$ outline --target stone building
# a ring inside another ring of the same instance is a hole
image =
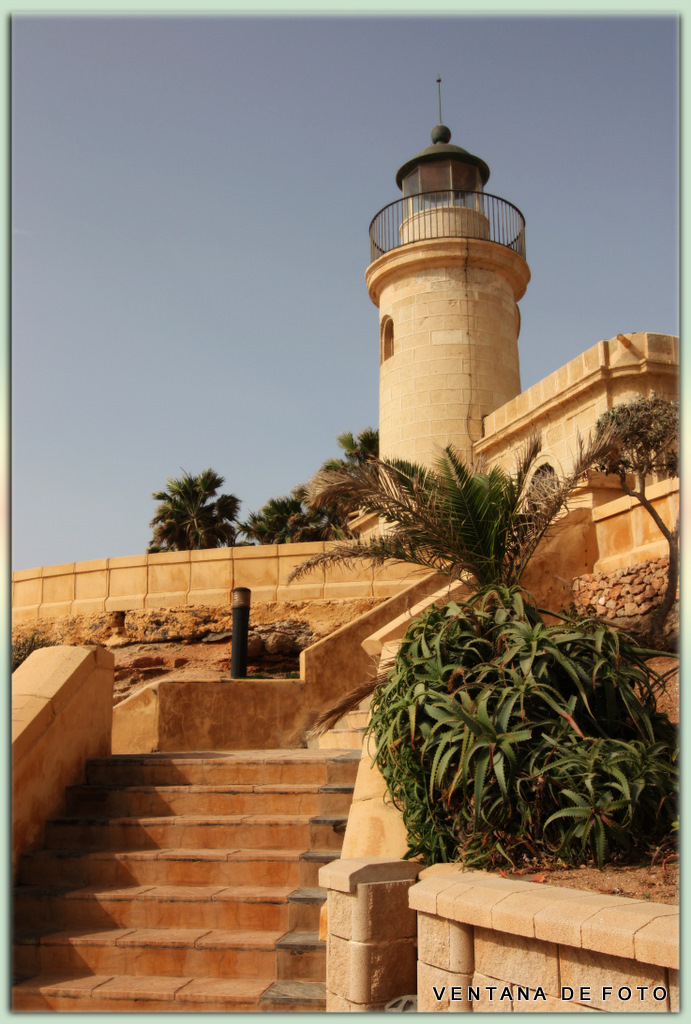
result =
[[[439,123],[432,132],[432,144],[407,161],[395,175],[403,197],[380,209],[370,224],[371,261],[366,273],[368,292],[379,311],[380,357],[380,454],[433,465],[438,449],[452,443],[471,466],[479,460],[511,470],[517,452],[532,433],[538,433],[543,447],[534,472],[554,472],[559,478],[570,471],[580,438],[586,440],[602,412],[640,395],[659,394],[670,398],[678,395],[679,343],[676,337],[647,332],[631,333],[600,341],[538,383],[521,392],[518,341],[520,326],[519,302],[530,282],[523,215],[513,204],[484,190],[491,172],[485,161],[452,143],[449,128]],[[560,526],[556,545],[544,544],[525,579],[545,600],[567,605],[571,578],[590,571],[596,562],[605,570],[667,554],[666,542],[644,511],[622,495],[618,480],[592,472],[573,496],[570,513]],[[678,489],[677,481],[655,481],[651,493],[670,522],[677,515]],[[363,532],[374,526],[371,517],[361,522]],[[629,514],[624,529],[619,514],[625,508]]]
[[[517,303],[525,291],[531,275],[525,257],[525,225],[521,213],[511,203],[483,191],[491,171],[483,160],[450,143],[451,132],[440,124],[432,132],[433,143],[402,166],[395,179],[404,196],[381,210],[370,224],[371,263],[366,276],[369,293],[380,312],[380,450],[383,457],[396,457],[431,463],[437,448],[451,441],[472,463],[474,446],[483,436],[483,418],[520,393],[518,338],[520,319]]]
[[[432,131],[432,143],[401,167],[395,178],[403,196],[378,212],[370,224],[371,263],[365,275],[370,297],[379,310],[380,344],[380,448],[382,456],[408,459],[431,464],[438,449],[451,442],[472,463],[480,454],[489,462],[509,466],[514,452],[532,430],[540,431],[544,459],[557,471],[567,471],[578,433],[586,435],[603,411],[634,396],[656,393],[671,397],[678,393],[678,338],[642,332],[601,341],[525,392],[521,392],[518,341],[520,326],[519,302],[530,281],[523,216],[512,203],[484,191],[491,172],[485,161],[450,142],[451,131],[441,123]]]
[[[309,731],[318,713],[387,665],[413,615],[431,604],[464,596],[463,584],[411,575],[410,566],[322,570],[288,586],[290,571],[323,543],[144,554],[20,570],[13,574],[13,621],[27,627],[82,616],[119,625],[103,646],[38,649],[16,672],[12,681],[13,873],[17,878],[13,1009],[28,1011],[375,1011],[417,991],[419,1010],[679,1010],[678,907],[438,866],[427,869],[404,859],[406,836],[401,814],[383,799],[385,786],[361,740],[367,709],[357,711],[315,745]],[[523,217],[511,203],[484,191],[490,173],[485,161],[450,143],[450,130],[438,124],[429,145],[399,169],[396,179],[403,196],[377,213],[370,227],[369,294],[379,309],[381,453],[431,464],[439,447],[452,442],[472,464],[479,458],[510,468],[517,450],[533,430],[542,438],[541,466],[568,473],[578,435],[586,435],[602,412],[637,395],[678,393],[678,338],[643,331],[600,341],[542,381],[521,392],[518,351],[519,301],[529,282]],[[227,608],[237,587],[251,588],[253,604],[371,600],[368,609],[300,653],[300,678],[199,679],[160,677],[113,708],[114,657],[131,613],[161,617],[178,609]],[[618,572],[666,554],[666,543],[646,513],[611,480],[592,473],[574,495],[570,510],[532,559],[523,581],[544,607],[566,607],[584,574]],[[678,480],[656,480],[648,493],[667,524],[678,517]],[[612,617],[625,597],[605,600],[597,613]]]

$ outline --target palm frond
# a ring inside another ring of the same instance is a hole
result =
[[[352,509],[377,516],[383,527],[377,536],[336,546],[295,568],[288,581],[299,578],[318,566],[328,567],[340,563],[351,567],[363,559],[376,566],[390,560],[404,561],[460,579],[473,580],[481,587],[494,583],[517,584],[533,552],[550,526],[565,508],[569,494],[583,473],[594,465],[614,443],[613,431],[584,446],[580,438],[571,473],[563,479],[544,481],[533,471],[541,449],[539,437],[532,433],[518,454],[513,474],[497,466],[487,470],[482,463],[470,469],[452,445],[441,450],[433,469],[402,460],[373,459],[367,463],[332,469],[325,465],[306,485],[306,501],[316,509],[337,502],[349,502]]]
[[[335,703],[321,713],[310,730],[308,736],[317,737],[333,728],[349,712],[357,710],[362,701],[371,696],[378,685],[386,681],[389,669],[384,672],[379,672],[375,676],[364,681],[344,695]]]

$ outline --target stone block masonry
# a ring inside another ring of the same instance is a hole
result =
[[[416,941],[417,929],[416,913],[408,906],[408,893],[416,878],[421,865],[383,857],[365,860],[343,859],[321,868],[319,875],[320,884],[328,888],[327,982],[326,1010],[343,1012],[382,1011],[389,1000],[415,992],[417,961]]]
[[[406,458],[432,466],[440,448],[451,441],[471,463],[473,443],[482,437],[482,418],[521,392],[517,341],[519,320],[517,302],[525,291],[530,275],[528,265],[519,254],[485,239],[436,237],[411,242],[388,252],[371,264],[367,272],[369,295],[379,308],[382,340],[388,329],[392,332],[389,350],[383,343],[380,371],[380,452],[383,457]]]
[[[623,345],[617,337],[599,342],[553,373],[486,415],[483,421],[483,436],[474,445],[475,456],[481,455],[491,464],[498,464],[510,470],[517,452],[533,432],[538,431],[543,441],[543,454],[560,476],[568,473],[578,448],[578,437],[586,438],[601,414],[610,408],[640,395],[659,394],[672,398],[679,393],[679,339],[674,336],[642,332],[627,335],[628,345]]]
[[[382,1009],[394,996],[417,993],[417,1012],[679,1012],[679,907],[504,878],[488,872],[462,870],[458,865],[438,865],[426,869],[414,862],[381,858],[337,860],[320,870],[320,883],[328,889],[327,1010],[347,1012]],[[411,974],[411,958],[416,948],[415,974]]]
[[[35,651],[12,675],[12,859],[15,872],[22,853],[43,845],[46,818],[62,811],[65,787],[80,781],[87,758],[110,754],[112,721],[113,654],[97,647],[57,646]]]
[[[315,569],[303,580],[288,585],[287,578],[291,570],[310,555],[328,548],[330,542],[221,548],[193,551],[155,553],[17,570],[12,574],[12,622],[16,623],[83,615],[143,610],[148,611],[182,607],[225,606],[230,604],[233,589],[242,586],[252,590],[252,603],[388,598],[404,590],[411,581],[411,565],[391,562],[380,568],[361,566],[349,568],[337,566],[331,570]]]
[[[579,611],[609,619],[645,615],[661,603],[667,584],[670,558],[666,557],[649,560],[627,568],[621,568],[608,572],[597,572],[584,575],[573,581],[574,601]]]
[[[465,871],[451,865],[423,870],[409,894],[409,906],[418,911],[418,1011],[503,1012],[665,1012],[678,1010],[678,907],[502,878],[485,872]],[[669,941],[659,944],[649,940],[663,930]]]

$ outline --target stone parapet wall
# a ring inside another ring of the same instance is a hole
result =
[[[12,675],[12,862],[15,873],[21,853],[43,846],[45,819],[65,812],[65,787],[82,782],[85,762],[90,758],[109,755],[111,747],[113,676],[114,654],[101,648],[81,648],[60,646],[34,651]]]
[[[573,587],[574,601],[579,611],[609,619],[644,615],[662,602],[668,578],[669,558],[665,556],[657,559],[645,561],[627,568],[619,568],[611,571],[586,574],[574,580]]]
[[[451,864],[421,872],[420,879],[409,891],[409,904],[418,913],[418,1011],[519,1012],[679,1012],[679,907],[670,905],[502,878],[484,872],[464,871]]]
[[[301,747],[317,713],[307,698],[306,685],[301,679],[277,679],[174,680],[166,679],[150,683],[113,708],[112,754],[126,754],[212,750],[247,750]]]
[[[483,437],[474,445],[475,453],[508,469],[512,468],[516,451],[535,430],[539,432],[543,446],[542,455],[560,475],[568,473],[577,449],[579,435],[586,439],[601,414],[614,406],[642,395],[660,394],[670,398],[679,394],[679,339],[674,336],[640,332],[600,342],[485,417],[483,423]]]
[[[650,515],[636,498],[621,494],[620,496],[599,505],[591,510],[596,533],[598,556],[593,568],[596,573],[627,567],[646,560],[657,559],[668,554],[668,543]],[[668,528],[673,529],[679,515],[679,478],[669,478],[646,486],[646,496]]]
[[[382,1011],[388,1002],[397,997],[415,992],[417,963],[416,941],[417,935],[416,913],[408,906],[408,895],[420,868],[420,864],[374,857],[366,859],[340,859],[320,869],[319,884],[327,889],[327,955],[326,1010],[338,1012]]]
[[[417,993],[417,1012],[679,1012],[679,910],[677,906],[503,878],[482,871],[463,871],[456,865],[440,865],[426,869],[414,862],[381,858],[338,860],[320,870],[319,881],[328,891],[327,976],[327,1010],[346,1012],[381,1010],[394,998]]]
[[[300,562],[329,546],[329,542],[269,545],[148,554],[108,558],[15,571],[12,576],[13,622],[108,612],[201,605],[229,605],[234,587],[246,587],[252,590],[252,602],[276,602],[388,597],[405,588],[413,579],[409,565],[394,562],[376,570],[370,567],[317,569],[300,581],[288,585],[288,575]]]
[[[337,700],[345,691],[353,689],[375,676],[378,665],[362,643],[375,632],[400,615],[407,613],[421,601],[436,591],[441,581],[436,573],[421,575],[418,570],[399,583],[397,592],[383,602],[301,652],[300,657],[300,675],[310,686],[310,693],[313,705],[322,707],[324,702]],[[409,575],[412,567],[404,566]]]

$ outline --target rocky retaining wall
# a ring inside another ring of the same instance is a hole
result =
[[[115,699],[119,700],[129,695],[133,686],[166,675],[208,678],[229,674],[232,636],[232,610],[226,606],[122,611],[39,620],[15,624],[12,631],[13,648],[58,644],[71,646],[100,645],[112,650],[115,656]],[[383,602],[382,598],[279,603],[259,603],[251,607],[248,646],[248,675],[259,673],[280,676],[299,671],[299,656],[302,651]]]
[[[668,578],[669,557],[663,557],[643,562],[627,568],[619,568],[611,571],[586,574],[574,580],[572,588],[575,603],[579,611],[597,615],[607,619],[630,618],[647,614],[662,602]]]

